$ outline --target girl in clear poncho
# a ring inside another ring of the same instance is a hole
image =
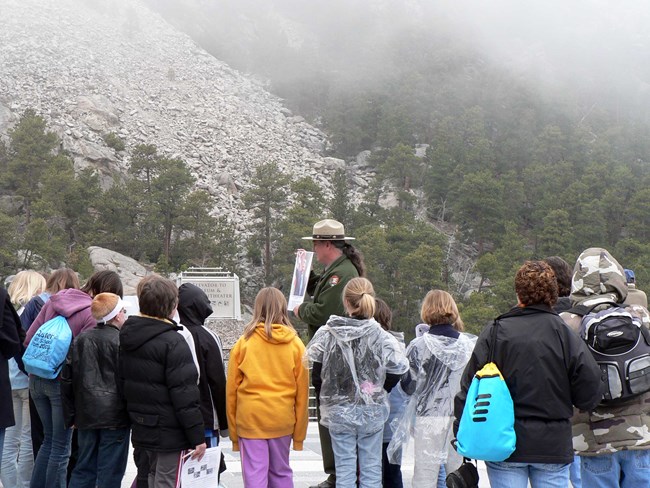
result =
[[[343,304],[348,317],[331,316],[327,323],[317,331],[307,348],[307,358],[312,369],[312,381],[320,400],[321,423],[330,429],[335,460],[337,488],[352,488],[357,486],[357,458],[359,466],[359,488],[376,488],[381,485],[381,475],[383,427],[389,413],[388,393],[408,369],[408,362],[397,339],[384,330],[373,318],[375,307],[374,290],[371,283],[365,278],[354,278],[348,282],[343,291]]]
[[[421,319],[430,326],[428,332],[410,342],[406,352],[410,365],[409,374],[402,379],[401,387],[411,397],[402,417],[398,420],[388,452],[389,459],[397,458],[412,434],[414,441],[415,464],[412,486],[420,488],[426,487],[445,486],[443,479],[437,480],[441,465],[446,465],[446,473],[458,468],[462,460],[451,447],[454,398],[460,387],[460,378],[474,348],[477,337],[462,333],[463,327],[456,304],[449,293],[439,290],[432,290],[426,296],[421,307]]]

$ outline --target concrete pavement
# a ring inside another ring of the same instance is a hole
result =
[[[307,488],[325,479],[322,469],[322,463],[317,424],[313,422],[309,422],[308,431],[303,451],[291,451],[290,461],[294,474],[294,488]],[[244,488],[241,472],[239,453],[231,450],[231,444],[229,440],[222,439],[222,446],[228,470],[222,474],[221,482],[225,488]],[[413,463],[406,462],[402,466],[402,470],[405,488],[418,488],[410,486],[413,472]],[[136,472],[131,455],[126,474],[121,488],[129,488]],[[489,488],[487,473],[483,463],[479,463],[480,488]]]

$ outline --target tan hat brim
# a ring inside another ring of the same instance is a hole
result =
[[[351,237],[332,238],[313,236],[307,236],[309,237],[304,237],[300,238],[303,240],[320,241],[331,241],[342,240],[346,241],[350,240],[354,240],[357,238]]]

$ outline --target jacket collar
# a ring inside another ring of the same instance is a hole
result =
[[[334,268],[344,260],[348,258],[347,257],[345,254],[343,254],[339,257],[328,266],[325,269],[325,271],[328,271]]]
[[[554,315],[558,315],[552,308],[545,304],[536,304],[523,307],[515,306],[509,311],[499,316],[494,320],[498,320],[510,317],[529,315],[541,313],[549,313]]]

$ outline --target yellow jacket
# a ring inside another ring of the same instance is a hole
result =
[[[239,450],[238,440],[239,436],[252,439],[268,439],[292,435],[294,450],[302,450],[307,429],[308,415],[308,373],[302,363],[305,348],[301,340],[291,328],[280,324],[272,324],[272,337],[268,338],[264,329],[264,324],[260,322],[249,339],[241,336],[230,352],[226,390],[227,412],[230,436],[234,452]]]

